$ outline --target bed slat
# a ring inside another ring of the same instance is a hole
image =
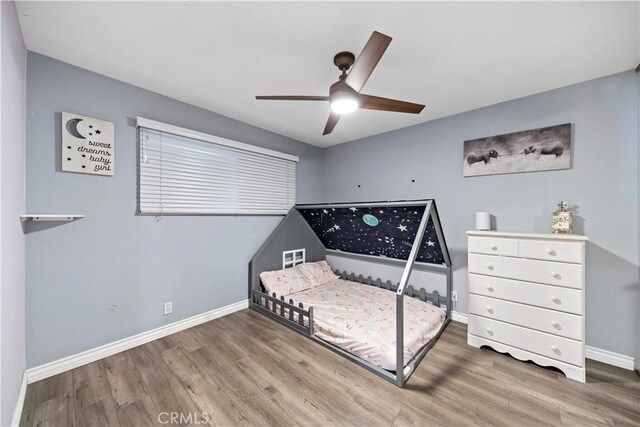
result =
[[[302,326],[304,326],[304,315],[303,317],[302,313],[299,313],[298,319],[298,323]],[[304,306],[302,302],[300,302],[298,306],[300,309],[304,309]]]
[[[434,290],[432,294],[433,305],[440,307],[439,293],[438,292]]]

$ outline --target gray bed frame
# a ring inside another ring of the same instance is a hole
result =
[[[403,387],[427,352],[433,347],[451,320],[452,302],[452,271],[451,262],[434,201],[430,200],[414,201],[376,202],[339,204],[301,205],[293,207],[283,220],[256,253],[249,264],[249,293],[250,307],[283,325],[303,335],[399,387]],[[275,294],[269,295],[264,292],[259,276],[260,272],[282,269],[282,252],[305,248],[306,262],[323,261],[327,254],[344,257],[365,259],[369,261],[404,265],[400,282],[396,284],[351,273],[335,271],[341,278],[385,289],[396,294],[396,368],[395,372],[382,369],[314,335],[313,307],[306,307],[302,304]],[[405,206],[425,206],[425,210],[407,261],[401,260],[327,250],[297,209],[307,208],[332,208],[356,206],[374,207]],[[404,359],[404,296],[416,298],[440,307],[442,303],[446,303],[446,316],[445,321],[436,336],[420,349],[405,366]],[[446,295],[443,299],[437,291],[429,292],[423,288],[417,288],[409,284],[409,278],[413,270],[429,218],[433,221],[438,239],[445,261],[444,265],[419,263],[420,269],[437,272],[446,276]]]

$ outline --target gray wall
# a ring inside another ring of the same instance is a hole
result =
[[[578,216],[574,218],[576,232],[591,238],[587,248],[587,345],[638,357],[640,330],[638,316],[638,262],[638,154],[639,76],[631,71],[484,108],[392,132],[332,147],[324,151],[324,197],[329,202],[429,198],[436,198],[454,266],[454,289],[460,293],[456,311],[466,313],[466,231],[474,228],[474,212],[485,210],[496,215],[498,230],[549,232],[551,213],[559,200],[567,200],[578,207]],[[564,123],[573,123],[573,166],[571,170],[462,178],[463,140]],[[375,115],[388,113],[365,112],[375,121]]]
[[[301,203],[322,199],[322,157],[320,149],[287,138],[31,52],[28,56],[27,81],[27,211],[34,213],[64,213],[85,214],[85,218],[72,223],[32,224],[26,229],[27,295],[27,366],[31,367],[104,344],[197,314],[247,299],[247,263],[280,220],[282,216],[252,217],[215,216],[154,218],[136,215],[136,130],[130,118],[140,116],[301,156],[298,166],[297,199]],[[60,172],[60,114],[63,110],[115,122],[116,137],[115,177],[105,177]],[[162,316],[163,301],[173,301],[173,315]]]
[[[26,50],[19,25],[14,2],[0,2],[0,131],[0,243],[0,340],[0,425],[10,426],[25,366],[25,240],[19,216],[25,208],[25,118],[26,96],[25,92],[26,74]]]

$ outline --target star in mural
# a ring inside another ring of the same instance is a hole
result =
[[[401,226],[400,224],[397,228],[402,232],[407,231],[407,227],[401,224]]]

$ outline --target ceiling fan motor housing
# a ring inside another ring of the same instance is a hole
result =
[[[334,101],[345,98],[357,100],[359,94],[345,82],[341,79],[330,86],[329,93],[330,101]]]

